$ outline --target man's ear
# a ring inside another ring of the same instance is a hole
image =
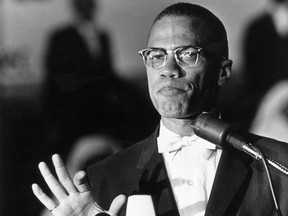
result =
[[[231,75],[232,68],[232,64],[233,64],[232,60],[227,59],[229,60],[224,59],[226,60],[222,60],[221,64],[220,69],[218,80],[218,85],[221,86],[226,83],[229,79]]]

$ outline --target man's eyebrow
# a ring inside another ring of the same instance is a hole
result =
[[[187,45],[177,46],[173,48],[173,50],[177,49],[178,48],[188,47],[201,48],[203,49],[201,46],[193,44],[189,44]],[[161,47],[147,47],[147,49],[159,49],[172,50],[172,49],[168,49]]]
[[[146,47],[149,49],[164,49],[166,48],[158,47]]]

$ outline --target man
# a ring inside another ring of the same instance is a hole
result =
[[[67,155],[67,149],[71,149],[71,144],[75,142],[79,137],[95,133],[102,125],[102,118],[103,112],[108,109],[104,105],[106,102],[104,95],[108,94],[108,90],[104,88],[108,83],[113,87],[109,88],[115,90],[116,82],[113,77],[114,76],[110,48],[110,38],[107,32],[99,27],[95,21],[98,10],[98,2],[94,0],[78,1],[80,0],[69,0],[69,5],[73,13],[72,22],[60,27],[53,31],[48,40],[47,49],[45,56],[45,64],[47,72],[47,76],[44,84],[43,99],[43,105],[44,111],[52,125],[58,133],[56,145],[59,151],[63,155]]]
[[[287,59],[288,53],[288,0],[270,0],[265,3],[267,4],[265,10],[251,21],[245,31],[244,41],[243,45],[244,49],[243,55],[245,70],[243,70],[244,85],[245,89],[250,94],[245,94],[246,100],[242,102],[245,108],[240,112],[248,119],[252,119],[257,112],[260,104],[268,92],[276,85],[280,82],[288,79],[288,63]]]
[[[127,149],[88,168],[87,173],[93,193],[84,181],[86,174],[83,170],[75,175],[73,184],[67,173],[59,155],[54,155],[52,159],[60,182],[51,174],[46,164],[42,162],[39,167],[42,174],[57,200],[55,201],[46,196],[38,185],[33,184],[33,191],[40,201],[55,215],[94,215],[111,207],[107,213],[114,215],[125,215],[125,207],[120,211],[125,202],[125,197],[135,194],[147,194],[152,196],[156,214],[164,216],[209,215],[219,216],[224,215],[260,215],[276,215],[271,194],[269,190],[269,184],[261,163],[240,152],[229,147],[220,148],[194,135],[191,123],[203,110],[217,116],[217,100],[219,88],[230,78],[232,61],[228,59],[228,49],[226,33],[222,23],[208,10],[199,6],[187,3],[179,3],[166,8],[156,19],[152,26],[148,41],[147,48],[139,52],[143,57],[147,69],[150,97],[155,107],[161,116],[160,126],[151,136]],[[251,135],[248,140],[263,150],[266,154],[279,161],[285,161],[288,150],[284,143],[256,137]],[[288,177],[273,169],[272,175],[277,190],[277,197],[284,215],[288,213],[287,205]],[[178,144],[169,146],[173,136],[182,141],[184,148]]]

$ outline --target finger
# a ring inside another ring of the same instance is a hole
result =
[[[75,175],[73,181],[75,185],[79,192],[86,192],[90,190],[89,185],[88,187],[86,172],[82,171],[78,171]]]
[[[50,171],[46,163],[42,162],[40,163],[39,164],[39,169],[45,181],[49,187],[52,192],[58,200],[61,200],[66,198],[67,196],[67,194],[65,190],[61,184],[59,182],[53,175]]]
[[[58,205],[57,204],[54,200],[47,196],[39,186],[40,185],[34,184],[33,183],[32,188],[34,194],[43,205],[50,211],[54,210]]]
[[[126,201],[126,196],[122,194],[121,194],[117,196],[112,202],[109,209],[109,214],[113,216],[113,215],[117,215],[125,203]]]
[[[69,174],[60,156],[61,155],[56,154],[52,156],[52,159],[55,169],[57,175],[59,180],[63,186],[69,194],[76,193],[77,191],[76,187],[75,187]]]

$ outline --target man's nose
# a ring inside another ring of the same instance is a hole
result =
[[[179,65],[177,64],[176,60],[172,54],[171,56],[167,56],[167,59],[165,64],[163,68],[160,72],[160,76],[163,77],[168,77],[179,78],[181,75],[181,69]]]

